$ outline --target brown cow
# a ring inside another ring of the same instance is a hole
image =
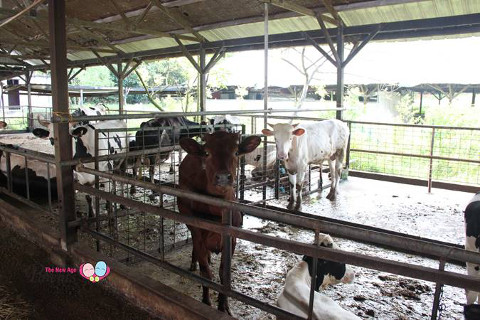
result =
[[[240,134],[236,133],[230,133],[223,131],[219,131],[204,136],[205,144],[202,145],[190,138],[184,138],[180,140],[180,145],[188,154],[181,163],[179,169],[179,182],[180,188],[233,201],[235,197],[234,187],[238,160],[238,156],[254,151],[261,141],[261,137],[255,136],[248,137],[239,145]],[[191,232],[193,241],[192,262],[192,268],[198,260],[200,268],[200,274],[211,281],[213,277],[208,262],[211,251],[218,254],[222,251],[222,239],[220,234],[196,227],[188,226]],[[222,213],[225,209],[190,200],[186,198],[178,198],[178,206],[180,214],[194,216],[220,222]],[[224,294],[219,294],[218,303],[218,309],[230,314],[227,298]],[[232,211],[232,225],[238,227],[242,225],[242,214],[238,211]],[[202,302],[210,306],[209,288],[204,286]],[[220,279],[223,284],[223,272],[224,259],[222,255],[220,267]],[[234,237],[232,243],[232,254],[233,254],[236,242]]]

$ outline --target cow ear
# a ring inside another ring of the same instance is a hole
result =
[[[198,142],[191,138],[181,138],[179,142],[180,146],[190,155],[203,156],[205,155],[205,152],[202,145],[201,146]]]
[[[71,135],[78,138],[79,137],[83,136],[87,132],[87,128],[80,126],[71,131]]]
[[[300,136],[304,134],[305,133],[305,129],[300,128],[295,130],[291,133],[296,136]]]
[[[3,121],[0,121],[0,128],[6,128],[7,127],[7,123]]]
[[[244,154],[249,153],[255,150],[260,143],[262,139],[258,136],[250,136],[243,140],[242,143],[239,145],[238,150],[238,154],[240,155]]]
[[[274,135],[274,131],[268,129],[264,129],[263,128],[262,133],[267,136],[271,136]]]
[[[49,137],[50,133],[49,131],[42,128],[34,128],[32,132],[36,137],[41,138],[45,138]]]

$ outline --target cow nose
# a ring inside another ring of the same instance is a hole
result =
[[[286,154],[285,154],[281,153],[283,154],[278,154],[278,159],[281,160],[286,160],[287,158]]]
[[[354,271],[348,268],[347,268],[344,276],[341,281],[344,283],[349,284],[353,282],[355,278],[355,274]]]
[[[222,173],[217,173],[216,176],[216,184],[219,186],[224,186],[231,185],[232,183],[232,176],[230,173],[226,172]]]

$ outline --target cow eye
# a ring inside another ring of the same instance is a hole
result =
[[[235,153],[235,156],[239,156],[239,152],[237,150]]]
[[[204,153],[205,156],[209,156],[209,154],[206,150]]]

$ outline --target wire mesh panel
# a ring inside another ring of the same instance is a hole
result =
[[[479,166],[480,154],[480,129],[457,128],[426,126],[382,124],[351,122],[350,168],[356,170],[407,177],[465,184],[480,184]]]

